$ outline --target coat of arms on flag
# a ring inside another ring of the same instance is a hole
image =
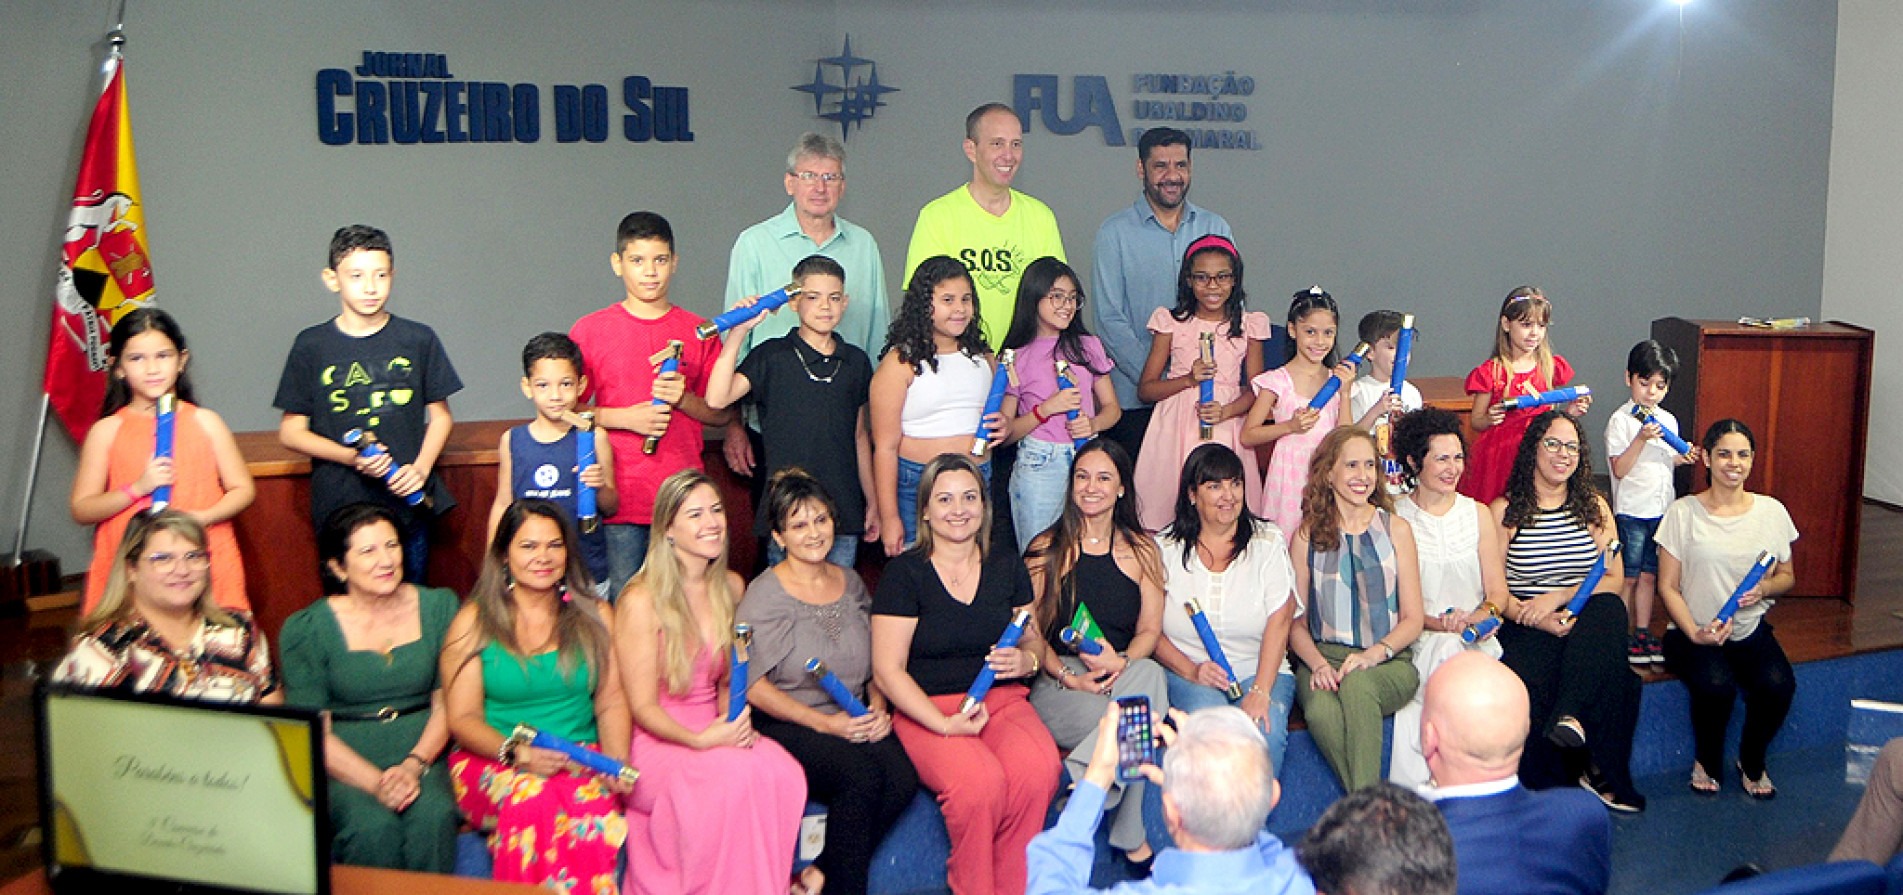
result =
[[[80,441],[97,417],[105,391],[108,359],[106,352],[111,326],[123,315],[154,300],[154,282],[148,256],[130,120],[123,79],[123,61],[116,48],[106,64],[106,81],[90,118],[63,244],[43,387],[65,428]]]

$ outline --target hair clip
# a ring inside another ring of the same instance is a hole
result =
[[[1217,234],[1210,234],[1199,238],[1191,243],[1183,255],[1186,260],[1201,251],[1212,248],[1223,251],[1238,259],[1240,258],[1239,250],[1231,239]]]
[[[1328,294],[1317,284],[1312,286],[1307,291],[1309,296],[1319,298]]]

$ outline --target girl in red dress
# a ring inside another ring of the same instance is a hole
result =
[[[1500,405],[1506,398],[1537,394],[1568,385],[1575,375],[1569,363],[1553,351],[1548,335],[1553,306],[1537,286],[1522,286],[1511,291],[1501,306],[1493,356],[1475,368],[1466,379],[1464,389],[1475,398],[1470,421],[1478,436],[1469,454],[1467,474],[1460,482],[1459,491],[1484,505],[1501,496],[1522,437],[1531,422],[1544,408],[1510,410]],[[1590,408],[1591,396],[1583,396],[1565,406],[1565,412],[1576,419]]]

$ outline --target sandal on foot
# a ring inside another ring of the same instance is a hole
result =
[[[1558,719],[1547,732],[1547,740],[1560,748],[1573,749],[1583,748],[1586,744],[1586,734],[1582,723],[1575,716],[1567,715]]]
[[[1743,790],[1754,799],[1763,800],[1770,800],[1776,797],[1776,788],[1769,777],[1767,768],[1755,780],[1744,772],[1740,763],[1738,769],[1741,777]]]
[[[1689,785],[1692,791],[1701,795],[1713,795],[1719,793],[1721,788],[1720,782],[1705,771],[1701,764],[1695,763],[1691,773]]]

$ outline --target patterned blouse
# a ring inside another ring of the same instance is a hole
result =
[[[1359,534],[1342,533],[1340,544],[1333,550],[1323,550],[1311,542],[1308,551],[1309,577],[1307,613],[1309,632],[1313,640],[1364,649],[1382,638],[1394,627],[1399,615],[1398,580],[1388,512],[1377,509],[1367,529]]]
[[[135,610],[120,618],[104,622],[76,636],[72,647],[53,674],[53,682],[214,702],[251,703],[278,690],[280,683],[272,663],[266,639],[246,612],[230,612],[233,624],[219,624],[206,618],[187,649],[175,652]]]

